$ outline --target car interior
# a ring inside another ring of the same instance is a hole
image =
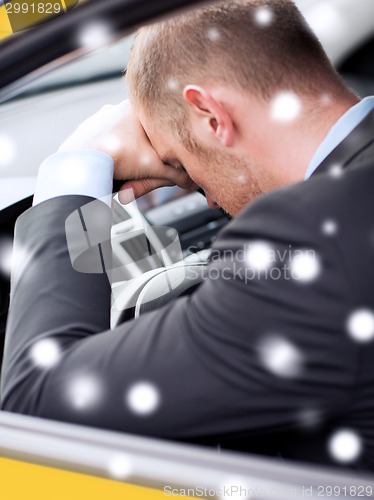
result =
[[[0,137],[10,138],[12,145],[8,161],[0,166],[0,258],[5,258],[5,253],[11,245],[16,218],[31,206],[33,191],[39,166],[81,122],[105,104],[114,104],[128,97],[123,74],[127,64],[134,30],[138,26],[199,3],[191,0],[154,0],[150,1],[90,0],[51,22],[23,32],[0,42]],[[114,455],[123,454],[132,463],[131,472],[118,479],[159,489],[172,478],[173,484],[192,487],[203,482],[214,489],[222,483],[223,478],[239,477],[246,485],[249,477],[255,479],[258,486],[269,490],[269,484],[288,499],[290,490],[293,498],[303,498],[302,484],[337,485],[341,488],[335,497],[344,498],[344,485],[374,486],[372,478],[309,467],[302,464],[288,464],[261,457],[227,451],[221,453],[196,446],[173,443],[53,422],[41,422],[34,418],[2,413],[0,417],[0,451],[5,456],[104,477],[113,477],[108,470],[108,460]],[[172,188],[162,188],[124,206],[114,195],[112,238],[114,265],[108,274],[112,288],[112,326],[159,307],[179,296],[193,292],[201,283],[212,243],[229,218],[225,213],[208,207],[203,193]],[[361,97],[374,94],[374,2],[362,0],[362,9],[356,7],[347,22],[347,29],[336,30],[335,36],[322,26],[319,35],[323,44],[324,28],[326,32],[326,49],[340,74]],[[2,353],[10,294],[10,267],[0,266],[0,358]],[[299,0],[298,4],[311,24],[318,22],[317,4],[346,13],[348,2]],[[364,17],[368,25],[357,35]],[[346,35],[353,33],[349,44]]]

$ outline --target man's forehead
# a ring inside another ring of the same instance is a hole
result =
[[[157,129],[157,124],[152,123],[151,119],[147,119],[143,116],[139,116],[139,120],[142,125],[146,135],[153,148],[161,159],[163,161],[168,163],[172,160],[176,159],[176,154],[173,145],[175,144],[175,140],[166,133],[159,127]]]

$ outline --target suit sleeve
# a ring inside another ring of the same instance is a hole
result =
[[[16,230],[16,250],[21,256],[13,272],[12,293],[2,377],[2,406],[4,410],[133,433],[174,439],[193,440],[209,436],[260,435],[297,429],[301,412],[316,409],[328,418],[333,418],[347,406],[354,381],[355,347],[343,333],[344,320],[348,306],[348,286],[332,243],[326,243],[305,225],[286,196],[278,195],[259,200],[227,226],[215,243],[205,281],[193,295],[181,299],[110,331],[110,287],[106,274],[83,274],[74,270],[70,261],[65,232],[65,222],[70,213],[93,200],[84,197],[68,196],[47,201],[29,210],[18,220]],[[306,249],[316,252],[322,269],[308,284],[286,276],[283,267],[292,252]],[[257,273],[248,256],[250,245],[267,242],[273,250],[272,274]]]

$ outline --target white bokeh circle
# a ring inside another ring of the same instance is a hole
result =
[[[30,352],[30,357],[34,365],[40,368],[49,369],[55,366],[60,361],[61,355],[61,351],[59,345],[56,340],[50,339],[44,339],[37,342],[31,347]]]
[[[271,103],[271,117],[274,121],[283,123],[287,123],[292,122],[298,119],[301,113],[302,109],[302,103],[300,97],[296,93],[289,91],[285,91],[277,94],[273,99]]]
[[[292,278],[296,281],[303,283],[310,283],[316,280],[320,276],[321,268],[320,259],[314,251],[304,250],[306,251],[300,251],[292,257],[290,265]]]
[[[270,268],[274,261],[274,250],[272,246],[268,243],[263,241],[254,241],[248,245],[246,256],[246,263],[248,267],[257,271],[257,272],[261,272],[265,271]]]
[[[352,312],[349,316],[347,322],[347,329],[348,333],[352,339],[358,342],[371,342],[374,338],[374,312],[369,309],[359,309]]]
[[[141,416],[147,416],[153,413],[158,409],[160,402],[160,395],[158,390],[153,384],[143,381],[145,382],[139,382],[132,385],[126,394],[126,403],[128,408],[134,413]]]
[[[128,479],[131,474],[133,469],[132,464],[128,456],[122,453],[118,453],[110,457],[107,468],[110,477],[116,480],[124,480]]]
[[[68,382],[67,391],[67,399],[71,406],[77,410],[88,410],[94,408],[100,401],[102,396],[103,390],[100,380],[96,376],[90,375],[79,375],[74,377]]]
[[[255,11],[254,18],[256,24],[263,27],[268,27],[273,23],[275,15],[274,14],[273,10],[268,6],[260,6],[262,7],[258,7]]]
[[[207,38],[212,42],[216,42],[221,38],[221,34],[219,29],[215,27],[212,27],[207,30]]]
[[[258,345],[258,351],[260,360],[263,366],[271,373],[276,376],[287,378],[293,378],[299,376],[303,368],[303,357],[299,349],[287,339],[280,335],[276,334],[263,336]]]
[[[333,434],[330,438],[328,444],[328,448],[331,456],[336,462],[343,463],[352,463],[358,459],[362,452],[362,441],[358,434],[352,430],[348,429],[340,429]]]
[[[94,23],[88,24],[82,27],[78,37],[78,42],[80,46],[92,50],[101,48],[111,42],[112,38],[111,30],[108,25],[102,22],[96,22]]]
[[[338,226],[337,222],[331,219],[326,219],[322,224],[322,233],[327,236],[334,236],[337,234],[338,230]]]

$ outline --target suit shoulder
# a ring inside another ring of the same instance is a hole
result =
[[[324,220],[334,217],[353,222],[355,218],[364,219],[371,207],[374,211],[374,199],[372,195],[372,188],[374,181],[374,164],[367,164],[359,167],[344,171],[338,175],[327,173],[316,175],[310,179],[278,190],[260,197],[242,210],[233,222],[242,227],[249,226],[252,231],[258,229],[261,233],[266,226],[271,228],[277,233],[280,228],[283,230],[289,226],[294,233],[303,232],[303,227],[309,230],[314,227],[319,229]]]

